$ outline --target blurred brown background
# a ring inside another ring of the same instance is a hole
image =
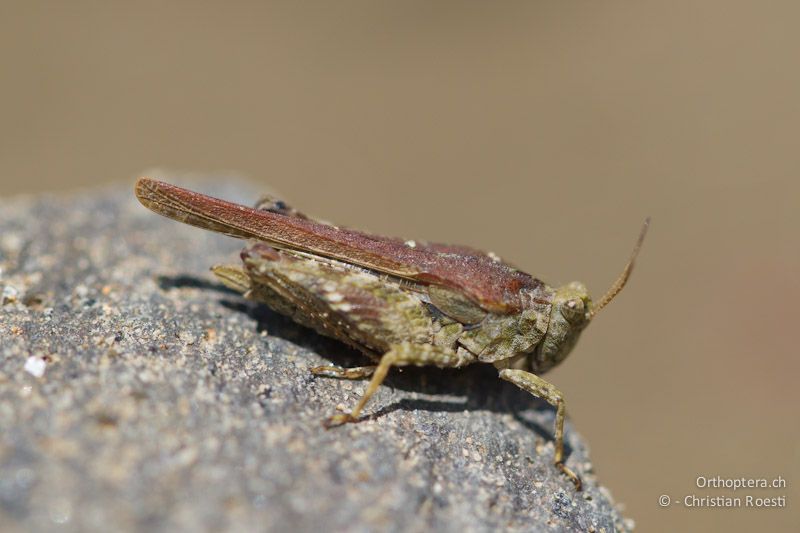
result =
[[[307,212],[341,223],[392,235],[469,244],[494,251],[551,283],[583,279],[598,297],[622,269],[644,216],[653,216],[652,228],[630,287],[589,327],[571,358],[549,376],[564,391],[573,420],[590,443],[598,474],[643,531],[723,529],[788,531],[799,526],[800,436],[797,350],[800,175],[800,8],[796,2],[375,2],[351,3],[169,2],[0,2],[0,196],[90,187],[112,181],[129,188],[135,176],[150,168],[247,176],[276,191]],[[657,497],[714,496],[732,492],[694,487],[697,476],[786,478],[786,490],[739,490],[736,495],[787,496],[786,509],[660,509]]]

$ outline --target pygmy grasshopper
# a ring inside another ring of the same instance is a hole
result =
[[[322,334],[340,340],[364,353],[377,364],[354,368],[314,367],[313,374],[350,379],[372,377],[364,395],[349,414],[337,414],[325,421],[328,427],[357,421],[362,410],[393,366],[415,365],[419,366],[458,367],[480,362],[495,365],[501,378],[552,404],[556,408],[554,464],[581,490],[581,479],[564,463],[563,436],[566,403],[560,390],[538,376],[559,363],[569,354],[580,334],[593,317],[621,291],[629,277],[650,221],[645,221],[629,262],[613,285],[597,303],[593,303],[583,283],[575,282],[554,288],[488,254],[467,247],[409,241],[368,234],[315,221],[272,198],[264,198],[252,209],[143,177],[136,182],[135,193],[142,204],[157,213],[185,223],[249,241],[241,254],[243,266],[216,266],[211,268],[224,284]]]

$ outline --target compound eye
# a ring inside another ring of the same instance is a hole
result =
[[[585,315],[585,308],[583,300],[578,298],[574,298],[566,301],[562,307],[562,313],[569,322],[578,322],[584,319]]]

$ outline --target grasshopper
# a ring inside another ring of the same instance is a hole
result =
[[[539,376],[565,359],[590,321],[622,290],[630,275],[650,221],[646,219],[627,266],[605,295],[595,304],[580,281],[554,288],[502,261],[498,256],[466,247],[397,239],[369,234],[316,221],[271,197],[262,198],[253,209],[147,178],[140,178],[134,188],[141,204],[159,214],[181,222],[249,241],[241,254],[242,266],[213,266],[212,270],[222,283],[316,331],[343,342],[365,353],[375,364],[352,368],[322,366],[311,369],[315,375],[349,379],[371,378],[365,392],[349,414],[336,414],[325,421],[326,428],[356,421],[392,367],[410,365],[458,368],[475,363],[489,363],[498,369],[499,377],[548,402],[556,409],[554,465],[581,490],[581,479],[564,461],[563,429],[566,403],[560,390]]]

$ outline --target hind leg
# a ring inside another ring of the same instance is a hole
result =
[[[381,277],[333,260],[309,257],[291,251],[274,249],[261,242],[253,242],[242,253],[244,268],[227,266],[215,267],[214,272],[226,285],[244,293],[248,298],[265,303],[280,313],[288,316],[300,324],[353,346],[377,361],[392,345],[408,342],[419,344],[431,342],[434,332],[432,319],[427,307],[416,294],[405,290],[399,284],[389,283]],[[316,373],[337,377],[367,377],[372,369],[365,368],[349,371],[341,369],[321,368]]]
[[[309,219],[310,217],[288,205],[282,200],[270,194],[263,194],[254,205],[255,209],[274,213],[286,216],[295,217],[303,219]]]
[[[238,266],[220,265],[212,268],[213,273],[220,279],[225,286],[242,293],[251,299],[266,303],[275,310],[290,317],[297,317],[300,312],[297,305],[293,303],[291,299],[282,296],[276,293],[263,284],[252,284],[251,279],[247,272]],[[330,366],[317,366],[310,369],[311,373],[317,376],[345,379],[362,379],[370,376],[374,373],[376,365],[345,368]]]
[[[361,379],[372,376],[378,366],[372,365],[367,366],[345,368],[332,366],[319,366],[311,368],[311,373],[317,376],[345,379],[353,379],[351,380]]]

